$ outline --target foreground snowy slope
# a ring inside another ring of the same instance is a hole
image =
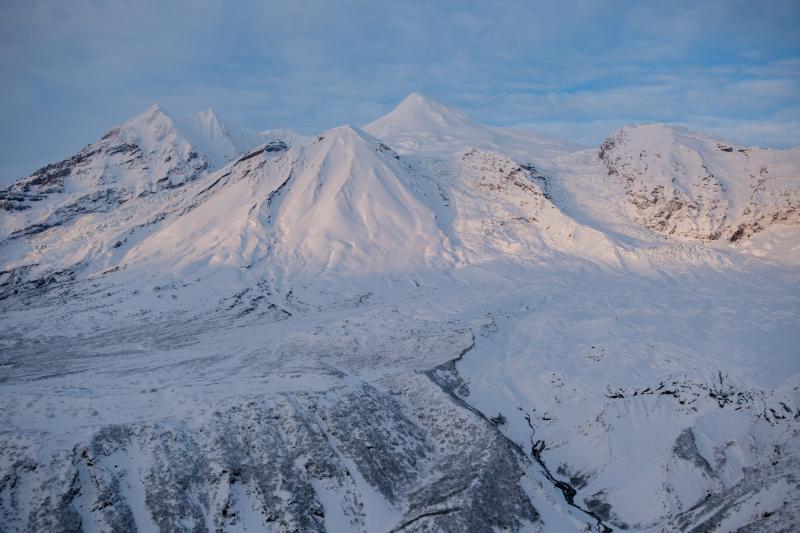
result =
[[[43,189],[26,178],[7,189],[0,254],[0,530],[5,531],[518,531],[790,531],[799,520],[800,430],[800,255],[786,249],[800,241],[795,211],[795,151],[723,150],[709,137],[662,126],[628,127],[597,151],[527,133],[488,128],[420,95],[411,95],[394,111],[361,129],[342,125],[310,139],[277,129],[251,138],[204,112],[189,121],[173,121],[155,108],[130,122],[150,132],[165,124],[166,134],[135,137],[143,152],[163,160],[189,145],[200,154],[207,167],[131,167],[104,148],[64,173],[63,191]],[[107,168],[119,173],[108,188],[126,193],[102,208],[58,212],[58,224],[14,234],[51,215],[53,206],[105,190]],[[699,209],[637,207],[637,191],[668,190]],[[752,189],[748,164],[768,167]],[[703,164],[724,186],[707,190]],[[735,239],[725,233],[754,222]],[[174,182],[158,186],[162,170]]]

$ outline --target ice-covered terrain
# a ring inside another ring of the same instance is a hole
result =
[[[412,94],[390,113],[362,128],[341,125],[310,139],[287,129],[248,133],[206,111],[176,121],[155,105],[66,161],[50,165],[0,191],[0,531],[720,531],[793,531],[800,520],[800,217],[800,151],[756,149],[665,125],[632,126],[615,133],[599,148],[587,148],[527,132],[487,127],[421,95]]]

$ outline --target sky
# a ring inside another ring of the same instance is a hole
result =
[[[0,0],[0,184],[6,184],[46,164],[69,156],[156,101],[175,117],[212,107],[219,115],[250,129],[293,128],[309,134],[346,123],[362,125],[391,110],[409,92],[416,91],[463,110],[476,121],[492,125],[521,127],[594,146],[617,128],[636,121],[676,123],[746,144],[781,148],[800,145],[800,1],[575,1],[409,0],[400,2],[340,0],[203,1],[199,0]]]

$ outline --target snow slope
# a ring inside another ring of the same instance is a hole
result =
[[[774,224],[798,224],[800,220],[800,149],[782,150],[739,146],[717,138],[680,128],[661,125],[641,125],[621,129],[608,138],[601,147],[600,156],[609,172],[626,181],[626,192],[635,216],[644,225],[664,234],[693,239],[708,240],[724,239],[735,242],[759,232]]]
[[[284,129],[246,135],[207,111],[177,122],[156,107],[126,123],[70,160],[49,167],[3,190],[0,303],[0,530],[167,531],[790,531],[800,519],[800,360],[800,281],[797,222],[793,217],[797,151],[743,149],[706,136],[663,126],[626,127],[597,151],[531,134],[490,128],[420,95],[411,95],[394,111],[361,129],[343,125],[308,139]],[[682,203],[662,205],[658,191]]]
[[[239,127],[222,120],[209,108],[176,121],[178,128],[199,153],[204,154],[209,160],[209,167],[217,168],[229,162],[250,149],[270,139],[265,139],[263,135],[253,132],[249,132]]]
[[[209,110],[176,121],[155,103],[145,111],[108,132],[101,140],[88,146],[71,158],[45,167],[0,191],[0,205],[5,212],[0,229],[3,238],[33,235],[62,224],[84,214],[109,211],[132,198],[183,185],[226,163],[244,151],[262,142],[261,137],[224,124]]]
[[[377,140],[347,125],[323,132],[314,143],[276,152],[265,152],[221,170],[227,181],[216,186],[215,194],[201,206],[155,233],[129,252],[121,261],[133,265],[142,264],[149,268],[161,262],[164,268],[172,267],[198,269],[200,264],[213,268],[219,263],[271,272],[276,279],[309,278],[324,273],[330,276],[382,274],[440,268],[445,268],[449,259],[449,243],[437,227],[434,213],[419,201],[411,189],[411,175],[393,152]],[[173,254],[162,258],[164,249],[174,250],[180,258],[176,265]]]
[[[411,93],[391,112],[364,126],[364,130],[386,142],[400,153],[456,153],[468,145],[487,151],[499,151],[520,158],[522,163],[532,163],[534,159],[541,165],[548,163],[555,155],[579,149],[580,145],[543,136],[531,132],[502,128],[492,128],[473,122],[462,111],[448,107],[417,93]]]

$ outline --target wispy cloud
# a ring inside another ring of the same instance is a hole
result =
[[[276,0],[268,2],[81,0],[6,0],[0,19],[0,117],[0,181],[6,181],[49,161],[68,155],[155,100],[178,115],[209,106],[251,128],[295,127],[309,132],[343,123],[363,124],[389,109],[408,92],[416,90],[462,108],[478,120],[499,125],[522,125],[593,144],[625,122],[662,121],[704,128],[748,144],[798,145],[800,86],[800,4],[792,0],[757,4],[740,0],[680,2],[601,2],[581,0],[559,2],[443,0],[379,3],[362,0]]]

